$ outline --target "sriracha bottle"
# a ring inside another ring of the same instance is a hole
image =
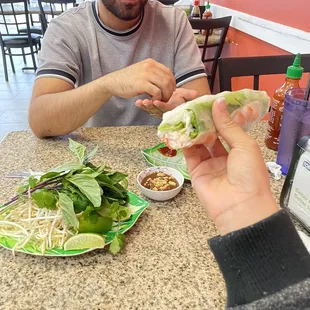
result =
[[[269,148],[278,151],[279,137],[281,128],[281,124],[284,106],[284,100],[287,90],[294,88],[300,88],[299,82],[301,78],[303,73],[303,69],[301,66],[301,58],[300,54],[296,54],[293,65],[288,67],[287,70],[285,82],[281,87],[276,90],[273,96],[272,101],[270,113],[267,128],[267,132],[265,138],[265,145]]]

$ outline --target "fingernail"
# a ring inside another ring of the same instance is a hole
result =
[[[226,100],[224,98],[220,98],[218,99],[217,99],[215,103],[218,107],[219,110],[223,112],[226,111]]]

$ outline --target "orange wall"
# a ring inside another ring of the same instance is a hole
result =
[[[255,16],[269,20],[303,30],[309,32],[310,30],[309,14],[310,10],[310,0],[212,0],[213,3],[239,11]]]
[[[225,44],[225,48],[224,48],[222,53],[222,57],[241,57],[254,56],[277,55],[289,54],[289,53],[277,47],[260,40],[256,38],[239,31],[231,27],[228,33],[229,44]],[[259,86],[260,90],[264,90],[271,96],[275,90],[279,87],[284,83],[285,75],[268,75],[260,77],[260,82]],[[253,88],[253,77],[243,77],[239,78],[232,78],[232,86],[233,90],[236,90],[244,88]],[[306,86],[308,74],[304,74],[300,84],[302,88]]]
[[[277,22],[297,27],[298,25],[302,29],[310,31],[310,22],[305,21],[307,16],[309,19],[310,5],[310,1],[298,0],[291,1],[281,0],[262,0],[258,1],[250,0],[212,0],[213,3],[244,12]],[[225,44],[225,47],[222,53],[222,57],[239,57],[254,56],[277,55],[289,54],[289,53],[277,47],[249,35],[232,28],[231,27],[228,34],[229,44]],[[260,77],[260,89],[266,91],[270,96],[280,86],[284,83],[285,75],[273,75],[271,76],[264,76]],[[233,90],[241,89],[246,87],[251,88],[253,87],[253,78],[246,77],[244,78],[236,78],[232,80],[232,84]],[[303,78],[301,82],[301,87],[305,87],[308,74],[304,74]],[[288,19],[289,14],[294,11],[298,11],[298,16]],[[298,6],[297,3],[301,4],[302,1],[303,3],[301,12],[297,10]],[[277,12],[277,4],[281,8]],[[276,12],[276,14],[271,14],[271,12]],[[308,10],[304,9],[306,5]]]

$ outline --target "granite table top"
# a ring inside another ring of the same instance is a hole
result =
[[[103,309],[118,310],[147,309],[224,309],[226,300],[225,285],[214,258],[208,246],[207,240],[217,234],[216,228],[201,205],[188,182],[176,198],[168,202],[156,202],[149,200],[150,205],[141,216],[134,227],[126,233],[126,245],[122,252],[114,256],[104,249],[94,251],[80,256],[61,258],[52,258],[16,253],[15,258],[10,251],[0,248],[0,309],[11,310],[26,309],[64,309],[68,310]],[[14,190],[21,180],[4,178],[9,172],[26,170],[45,171],[68,161],[74,160],[68,149],[68,136],[90,147],[98,143],[99,149],[93,163],[98,164],[105,162],[114,168],[129,175],[129,190],[143,197],[136,183],[136,175],[147,166],[141,154],[141,150],[159,143],[156,133],[156,128],[151,126],[133,127],[82,128],[67,136],[41,140],[35,137],[31,131],[15,132],[9,133],[0,144],[0,203],[13,196]],[[265,123],[260,123],[250,134],[260,143],[265,161],[275,161],[275,152],[265,148],[263,144]],[[272,190],[278,202],[283,180],[277,181],[271,180]]]

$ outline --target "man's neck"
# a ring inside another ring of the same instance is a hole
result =
[[[109,11],[103,4],[100,0],[98,2],[97,0],[98,6],[98,14],[101,21],[107,26],[115,30],[119,31],[123,31],[132,28],[139,21],[140,17],[139,15],[136,19],[129,21],[124,21],[118,18]]]

